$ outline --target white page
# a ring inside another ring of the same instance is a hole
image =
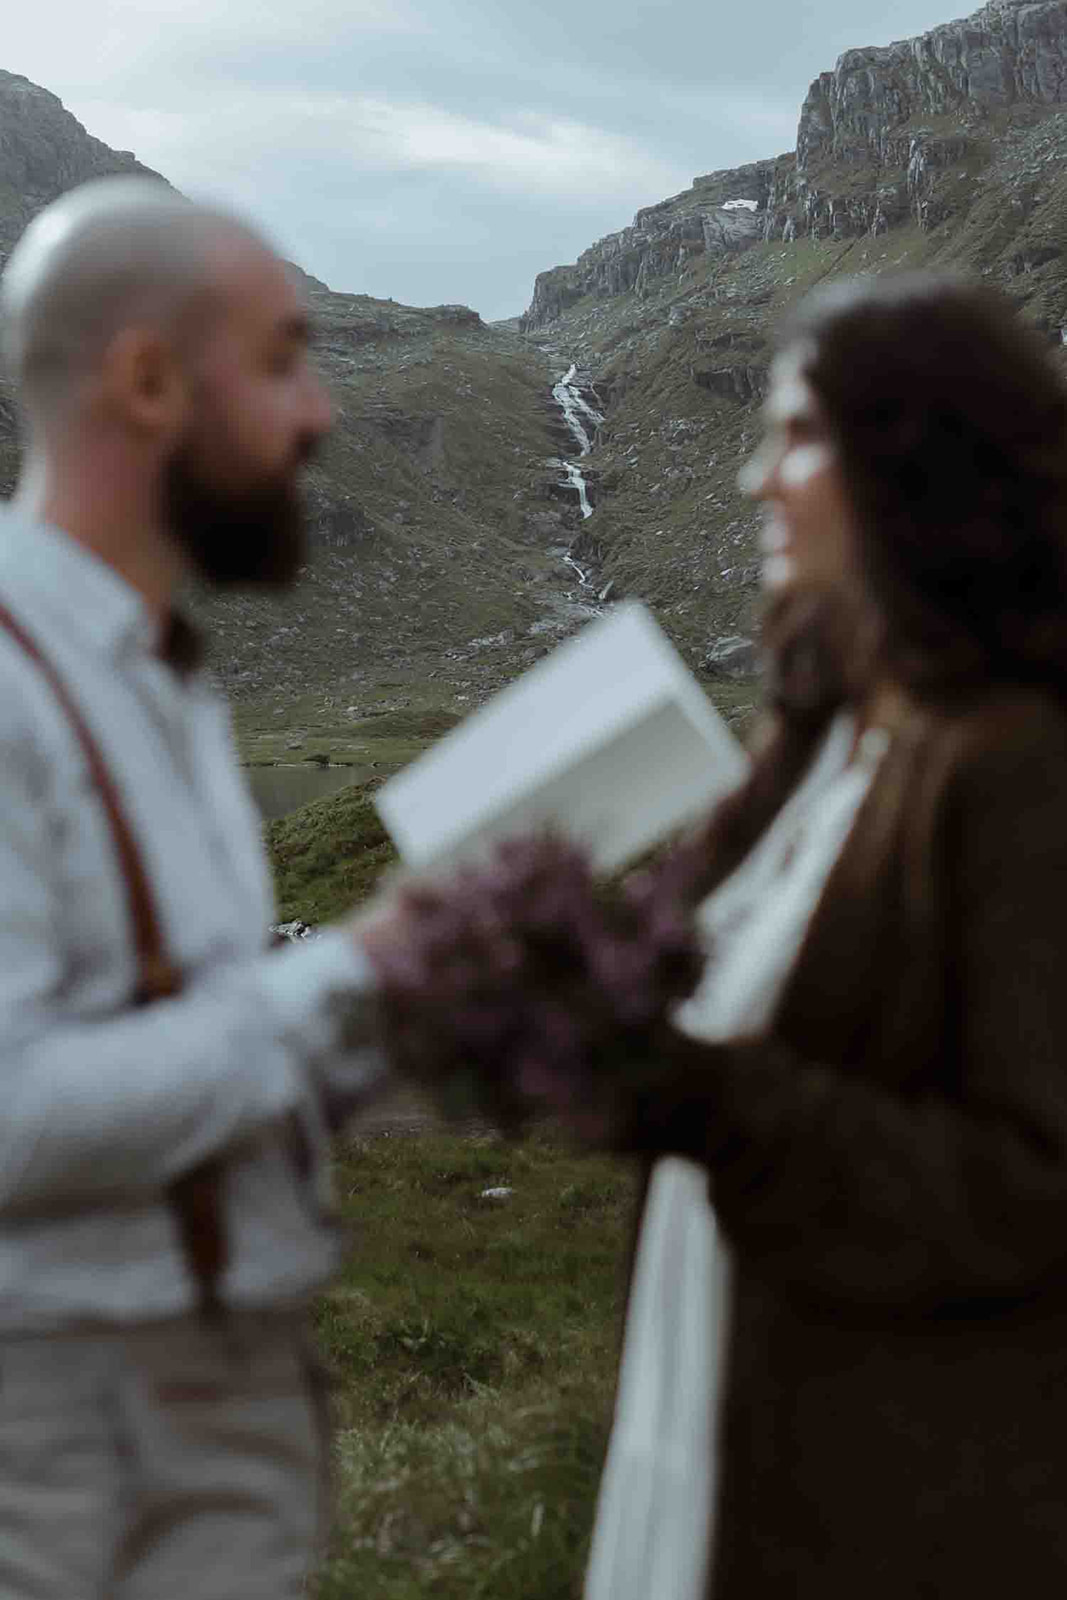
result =
[[[437,866],[470,854],[493,839],[548,823],[590,847],[597,866],[608,870],[632,858],[705,810],[743,775],[747,758],[648,611],[636,602],[620,606],[553,652],[384,786],[376,795],[377,808],[406,862],[417,867]]]

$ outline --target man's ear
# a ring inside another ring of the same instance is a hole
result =
[[[160,330],[149,327],[131,326],[118,331],[105,352],[100,377],[101,398],[132,427],[147,434],[164,435],[180,431],[186,418],[189,404],[189,382],[172,344]]]

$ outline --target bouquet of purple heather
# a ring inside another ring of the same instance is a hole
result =
[[[400,892],[393,937],[375,939],[370,949],[381,985],[382,1013],[391,1054],[402,1071],[431,1091],[451,1113],[478,1111],[509,1131],[517,1130],[538,1107],[573,1111],[604,1104],[632,1066],[646,1080],[656,1032],[671,1006],[693,991],[704,961],[691,911],[671,874],[640,875],[617,887],[597,883],[584,852],[555,835],[543,833],[499,844],[485,861],[462,868],[449,880],[410,886]]]

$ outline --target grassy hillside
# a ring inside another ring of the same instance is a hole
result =
[[[291,706],[302,694],[319,690],[357,700],[380,681],[443,670],[442,688],[455,689],[453,663],[475,656],[522,652],[517,640],[550,609],[561,587],[562,567],[547,552],[543,526],[530,513],[544,506],[549,534],[560,532],[546,494],[550,369],[513,334],[494,332],[464,311],[416,312],[365,299],[319,292],[311,297],[320,332],[320,358],[339,408],[336,431],[310,482],[315,557],[297,595],[282,605],[249,599],[220,600],[209,609],[219,637],[218,667],[229,688],[245,703],[265,695]]]
[[[372,803],[383,776],[376,775],[270,823],[264,833],[273,873],[280,920],[318,924],[340,917],[370,896],[387,870],[397,858]],[[366,733],[367,748],[378,751],[377,765],[385,772],[404,765],[452,720],[442,716],[439,724],[424,718],[416,727],[385,714],[369,722],[382,725],[382,734]],[[712,681],[708,686],[711,699],[738,736],[743,739],[752,724],[757,705],[757,689],[749,682],[727,683]],[[323,748],[337,744],[327,730],[307,740]],[[246,741],[250,744],[261,736],[249,731]],[[286,752],[291,761],[296,753]]]
[[[991,110],[938,80],[927,88],[945,101],[900,118],[893,109],[922,89],[915,51],[854,52],[811,89],[796,154],[698,178],[690,192],[645,207],[630,229],[585,251],[583,267],[544,274],[541,312],[521,334],[512,324],[487,327],[461,306],[415,309],[358,295],[339,295],[308,279],[323,366],[338,401],[337,432],[310,482],[314,556],[298,591],[284,602],[232,597],[203,607],[215,637],[215,669],[235,702],[239,745],[247,762],[342,761],[364,780],[392,771],[589,616],[589,598],[560,559],[570,545],[595,568],[598,590],[648,599],[696,669],[736,713],[753,704],[753,687],[716,681],[707,658],[714,640],[753,629],[759,607],[755,516],[736,490],[737,469],[756,441],[773,333],[801,293],[832,275],[939,264],[1003,285],[1058,348],[1067,324],[1067,110],[1024,98]],[[45,91],[0,73],[0,254],[31,212],[73,178],[133,163],[90,138]],[[589,464],[596,512],[586,523],[560,484],[558,416],[550,401],[551,384],[573,360],[591,376],[606,417]],[[17,454],[12,396],[0,383],[0,492],[13,481]],[[963,56],[984,28],[1002,26],[982,13],[956,28]],[[849,115],[826,133],[837,92]],[[745,195],[754,213],[727,213]]]
[[[215,634],[214,669],[240,706],[239,733],[249,760],[274,760],[278,727],[306,733],[340,759],[362,754],[364,717],[405,714],[403,737],[427,738],[445,715],[455,715],[509,676],[574,621],[572,582],[557,553],[569,543],[578,512],[558,499],[550,385],[559,374],[510,327],[488,328],[465,307],[411,308],[365,296],[334,294],[316,280],[299,273],[313,307],[322,366],[338,403],[337,427],[322,464],[312,474],[310,499],[313,557],[297,594],[283,602],[227,598],[201,607]],[[29,218],[70,186],[109,173],[146,172],[129,153],[111,151],[82,127],[48,90],[0,70],[0,267]],[[0,377],[0,495],[11,491],[18,466],[18,432],[12,388]]]
[[[279,920],[286,922],[298,919],[315,925],[338,918],[370,896],[383,874],[397,858],[373,807],[372,798],[376,782],[357,786],[307,806],[268,825],[265,835],[275,880]]]
[[[737,470],[759,437],[759,414],[775,332],[801,295],[832,276],[935,266],[1001,286],[1056,350],[1062,349],[1067,316],[1067,111],[1022,105],[971,129],[954,162],[937,171],[922,225],[910,212],[882,232],[769,241],[727,256],[696,255],[675,273],[648,282],[640,294],[587,295],[529,336],[543,347],[564,351],[591,372],[608,414],[589,465],[598,482],[597,510],[583,530],[583,541],[619,594],[637,594],[649,600],[698,669],[712,638],[752,629],[758,612],[757,516],[737,490]],[[830,167],[811,182],[833,185],[836,200],[875,191],[880,175],[876,166]],[[672,203],[680,213],[694,201],[685,195]]]
[[[318,1332],[336,1383],[336,1460],[340,1513],[333,1551],[314,1592],[322,1600],[411,1600],[430,1593],[446,1600],[578,1600],[613,1392],[626,1252],[634,1201],[634,1174],[626,1165],[578,1156],[545,1135],[518,1147],[493,1139],[423,1135],[358,1140],[339,1151],[337,1176],[354,1248],[344,1277],[319,1305]],[[486,1188],[510,1188],[504,1201],[481,1199]]]

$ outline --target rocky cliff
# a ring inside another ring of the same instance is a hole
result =
[[[605,297],[631,292],[643,298],[656,282],[682,270],[696,257],[722,258],[746,248],[763,236],[763,216],[778,182],[778,162],[764,162],[698,177],[689,191],[639,211],[631,226],[604,238],[585,251],[574,266],[558,267],[538,275],[530,308],[519,324],[524,332],[538,329],[586,296]]]
[[[970,17],[938,27],[926,35],[883,48],[850,50],[812,85],[800,115],[794,171],[784,170],[768,205],[764,237],[793,238],[798,231],[844,237],[884,231],[910,214],[922,228],[932,227],[958,209],[959,185],[986,164],[989,144],[1022,111],[1024,120],[1067,103],[1067,6],[1042,0],[992,0]]]
[[[972,180],[989,164],[997,144],[1012,130],[1032,125],[1067,103],[1067,7],[1058,0],[992,0],[973,15],[888,47],[851,49],[813,83],[801,110],[795,151],[775,159],[697,179],[686,193],[640,211],[631,226],[592,245],[574,266],[558,267],[539,275],[523,326],[529,332],[546,325],[579,300],[631,292],[640,297],[702,254],[712,262],[762,241],[876,236],[910,219],[926,230],[958,213]],[[723,210],[735,198],[755,202],[754,211]]]
[[[1060,347],[1067,320],[1067,0],[995,0],[969,18],[888,48],[851,50],[813,85],[802,110],[794,152],[698,178],[687,192],[642,209],[629,226],[590,247],[575,264],[541,275],[522,329],[484,326],[466,307],[410,308],[307,283],[340,416],[334,440],[311,480],[315,559],[299,593],[282,605],[233,597],[214,606],[218,670],[236,697],[244,750],[253,759],[358,758],[388,766],[533,659],[605,593],[646,598],[695,666],[714,674],[740,674],[758,602],[755,517],[736,491],[737,468],[756,438],[773,330],[799,295],[831,274],[945,264],[1005,286],[1025,315]],[[145,169],[92,139],[47,91],[0,73],[0,254],[36,208],[69,185],[97,173]],[[583,468],[595,510],[583,521],[558,457],[569,444],[554,434],[550,387],[574,363],[603,423]],[[15,465],[14,408],[0,385],[0,480],[10,481]]]
[[[137,161],[131,152],[117,152],[90,135],[54,94],[18,75],[0,70],[0,257],[5,257],[32,214],[68,189],[89,179],[123,173],[136,173],[159,177]]]
[[[830,275],[944,266],[998,284],[1057,349],[1067,342],[1067,4],[1062,0],[993,0],[971,16],[885,48],[852,49],[813,84],[801,109],[796,149],[785,156],[696,180],[691,191],[641,211],[631,227],[590,247],[574,265],[540,275],[523,326],[537,344],[553,346],[588,372],[606,416],[587,466],[597,485],[596,511],[583,528],[582,547],[617,593],[649,598],[692,661],[722,671],[721,640],[745,636],[759,610],[755,515],[736,489],[737,468],[756,440],[773,334],[798,296]],[[752,201],[725,237],[719,222],[739,217],[731,199]]]
[[[116,152],[88,133],[56,96],[19,75],[0,70],[0,266],[28,221],[39,209],[70,188],[88,179],[124,173],[139,173],[156,177],[129,152]],[[11,394],[0,379],[0,493],[9,492],[17,465],[15,410]]]

